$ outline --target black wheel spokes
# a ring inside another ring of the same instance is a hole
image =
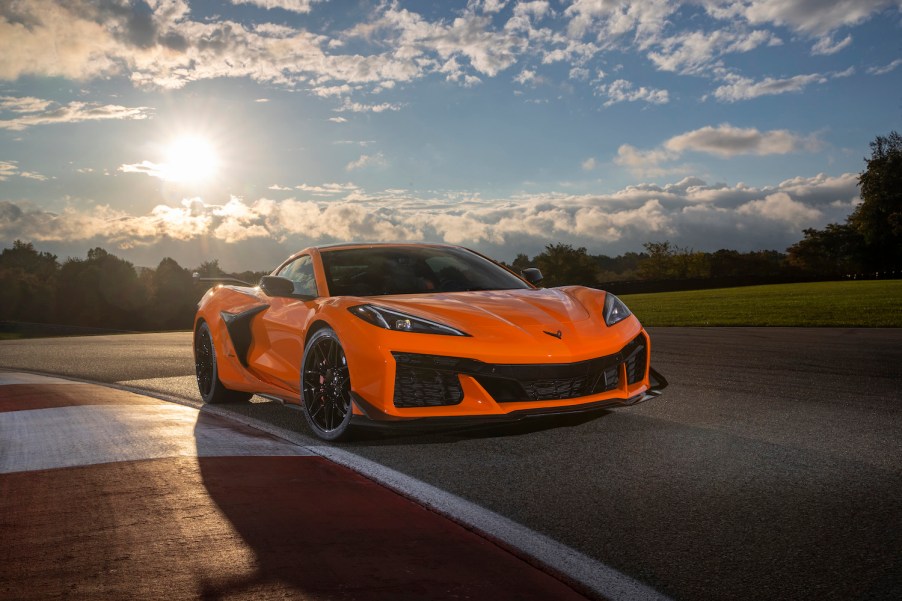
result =
[[[328,432],[340,426],[350,408],[349,381],[346,360],[339,344],[333,339],[323,337],[310,352],[310,364],[304,373],[304,398],[311,420],[322,430]]]

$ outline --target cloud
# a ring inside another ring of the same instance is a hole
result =
[[[238,5],[243,4],[249,4],[257,6],[261,8],[270,9],[278,8],[288,11],[304,14],[310,12],[314,4],[323,0],[230,0],[232,4]]]
[[[19,172],[17,164],[15,161],[0,161],[0,181],[7,181],[11,177],[18,174]]]
[[[356,160],[346,165],[346,170],[351,171],[375,166],[379,167],[387,165],[387,162],[384,157],[383,153],[380,152],[374,155],[369,155],[363,154]]]
[[[857,175],[798,177],[765,188],[710,183],[693,176],[667,185],[639,184],[608,194],[573,195],[556,193],[497,198],[451,195],[426,195],[394,189],[365,194],[354,184],[299,185],[299,189],[315,196],[321,191],[333,193],[327,200],[292,198],[277,201],[263,197],[252,201],[233,196],[224,205],[210,204],[193,197],[174,205],[158,205],[145,214],[131,214],[87,201],[53,212],[28,204],[0,201],[0,235],[5,239],[113,244],[122,249],[162,245],[160,252],[172,241],[217,241],[236,246],[256,240],[267,240],[299,248],[307,244],[349,240],[372,241],[426,240],[453,243],[497,251],[538,253],[550,240],[570,243],[608,254],[640,249],[642,242],[665,238],[677,244],[694,246],[702,250],[784,248],[801,238],[801,230],[843,220],[858,200]]]
[[[750,79],[733,74],[726,77],[728,83],[717,88],[714,93],[715,98],[722,101],[733,102],[752,99],[762,96],[801,92],[808,86],[815,83],[822,84],[828,82],[830,77],[820,74],[799,75],[787,78],[777,79],[768,77],[760,81],[754,81]]]
[[[641,41],[655,38],[663,30],[669,19],[680,7],[679,3],[666,0],[650,0],[623,2],[607,2],[595,0],[575,0],[563,13],[569,18],[568,33],[577,38],[592,34],[600,43],[607,43],[613,38],[617,38],[635,30],[636,38]]]
[[[669,93],[665,90],[654,89],[641,86],[637,88],[633,83],[623,79],[619,79],[609,84],[601,84],[598,88],[598,93],[608,98],[603,105],[607,107],[622,102],[635,102],[639,101],[657,105],[669,103]]]
[[[830,55],[835,54],[852,44],[853,39],[851,35],[847,35],[844,39],[838,42],[835,42],[832,35],[826,35],[818,40],[811,50],[812,55]]]
[[[754,128],[739,128],[725,124],[715,127],[708,126],[673,137],[664,143],[664,148],[678,154],[689,151],[706,153],[726,158],[741,155],[762,155],[785,154],[805,149],[811,149],[816,145],[816,141],[810,138],[804,138],[785,130],[776,130],[762,132]]]
[[[820,142],[815,136],[804,136],[784,130],[760,131],[754,128],[739,128],[726,123],[718,126],[707,126],[671,137],[656,148],[643,150],[627,144],[619,146],[614,163],[627,168],[636,175],[642,177],[655,177],[685,171],[687,167],[663,167],[662,165],[679,159],[687,152],[702,153],[724,158],[746,155],[777,155],[816,149],[820,146]]]
[[[824,35],[840,28],[859,24],[870,18],[875,14],[889,7],[898,6],[897,0],[834,0],[825,3],[820,0],[752,0],[741,2],[730,0],[707,0],[705,4],[711,13],[722,18],[740,16],[752,24],[769,24],[789,27],[799,32],[814,35]]]
[[[902,66],[902,59],[897,59],[886,65],[879,67],[872,67],[867,70],[868,73],[874,75],[882,75],[891,72],[900,66]]]
[[[335,183],[326,183],[319,185],[315,185],[301,184],[294,187],[295,190],[312,193],[315,196],[326,196],[347,195],[361,191],[360,187],[352,183]]]
[[[161,179],[165,178],[167,171],[167,165],[159,164],[146,160],[145,160],[140,163],[132,164],[124,164],[119,166],[118,171],[125,173],[135,173],[147,175],[151,177],[161,178]]]
[[[695,75],[703,75],[723,55],[731,53],[744,53],[755,49],[762,45],[776,45],[781,42],[772,32],[757,30],[749,32],[722,29],[714,31],[695,31],[678,34],[662,40],[656,44],[661,50],[648,52],[648,57],[660,70]]]
[[[50,178],[40,173],[32,171],[20,171],[17,161],[0,161],[0,181],[6,181],[15,176],[36,181],[46,181]]]
[[[585,160],[581,163],[581,168],[585,171],[593,171],[598,165],[597,161],[594,157],[590,157]]]
[[[767,196],[763,199],[751,201],[739,207],[736,212],[741,215],[758,215],[771,220],[791,225],[796,228],[801,228],[803,224],[815,222],[822,217],[822,212],[793,199],[784,191]]]
[[[66,105],[60,105],[54,102],[35,98],[25,98],[3,97],[0,101],[0,112],[18,113],[16,117],[9,119],[0,119],[0,129],[19,131],[38,125],[75,123],[87,121],[110,120],[144,120],[153,116],[154,110],[148,107],[128,107],[117,105],[103,105],[98,103],[72,102]]]
[[[399,111],[402,105],[393,103],[367,104],[353,102],[346,98],[340,108],[335,109],[336,112],[357,112],[355,113],[368,112],[379,113],[387,111]]]
[[[649,150],[641,150],[629,144],[625,144],[618,147],[617,155],[614,159],[614,163],[627,168],[635,175],[639,177],[657,177],[671,173],[673,169],[662,168],[660,164],[678,159],[679,155],[664,148]]]

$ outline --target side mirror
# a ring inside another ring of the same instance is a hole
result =
[[[261,278],[259,286],[267,296],[274,297],[290,297],[294,295],[294,282],[284,277],[268,275]]]
[[[538,285],[543,279],[543,276],[541,272],[538,268],[526,268],[521,271],[521,274],[525,280],[534,285]]]

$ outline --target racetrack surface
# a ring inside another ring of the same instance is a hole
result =
[[[413,434],[372,435],[342,448],[462,497],[545,534],[676,599],[902,599],[902,359],[902,330],[695,328],[651,328],[653,364],[672,383],[661,398],[645,404],[584,417],[525,422],[514,426]],[[0,365],[125,384],[196,400],[189,333],[0,342]],[[306,433],[301,415],[272,402],[255,402],[226,409]]]

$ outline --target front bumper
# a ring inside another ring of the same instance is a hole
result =
[[[659,397],[668,385],[666,378],[654,369],[649,367],[649,386],[643,393],[627,398],[610,398],[605,400],[562,406],[522,409],[499,414],[422,417],[403,417],[386,413],[364,399],[358,394],[351,392],[352,400],[362,414],[352,415],[352,425],[372,428],[413,428],[422,427],[435,428],[489,424],[501,424],[518,422],[528,418],[548,417],[599,412],[610,408],[635,405]]]

